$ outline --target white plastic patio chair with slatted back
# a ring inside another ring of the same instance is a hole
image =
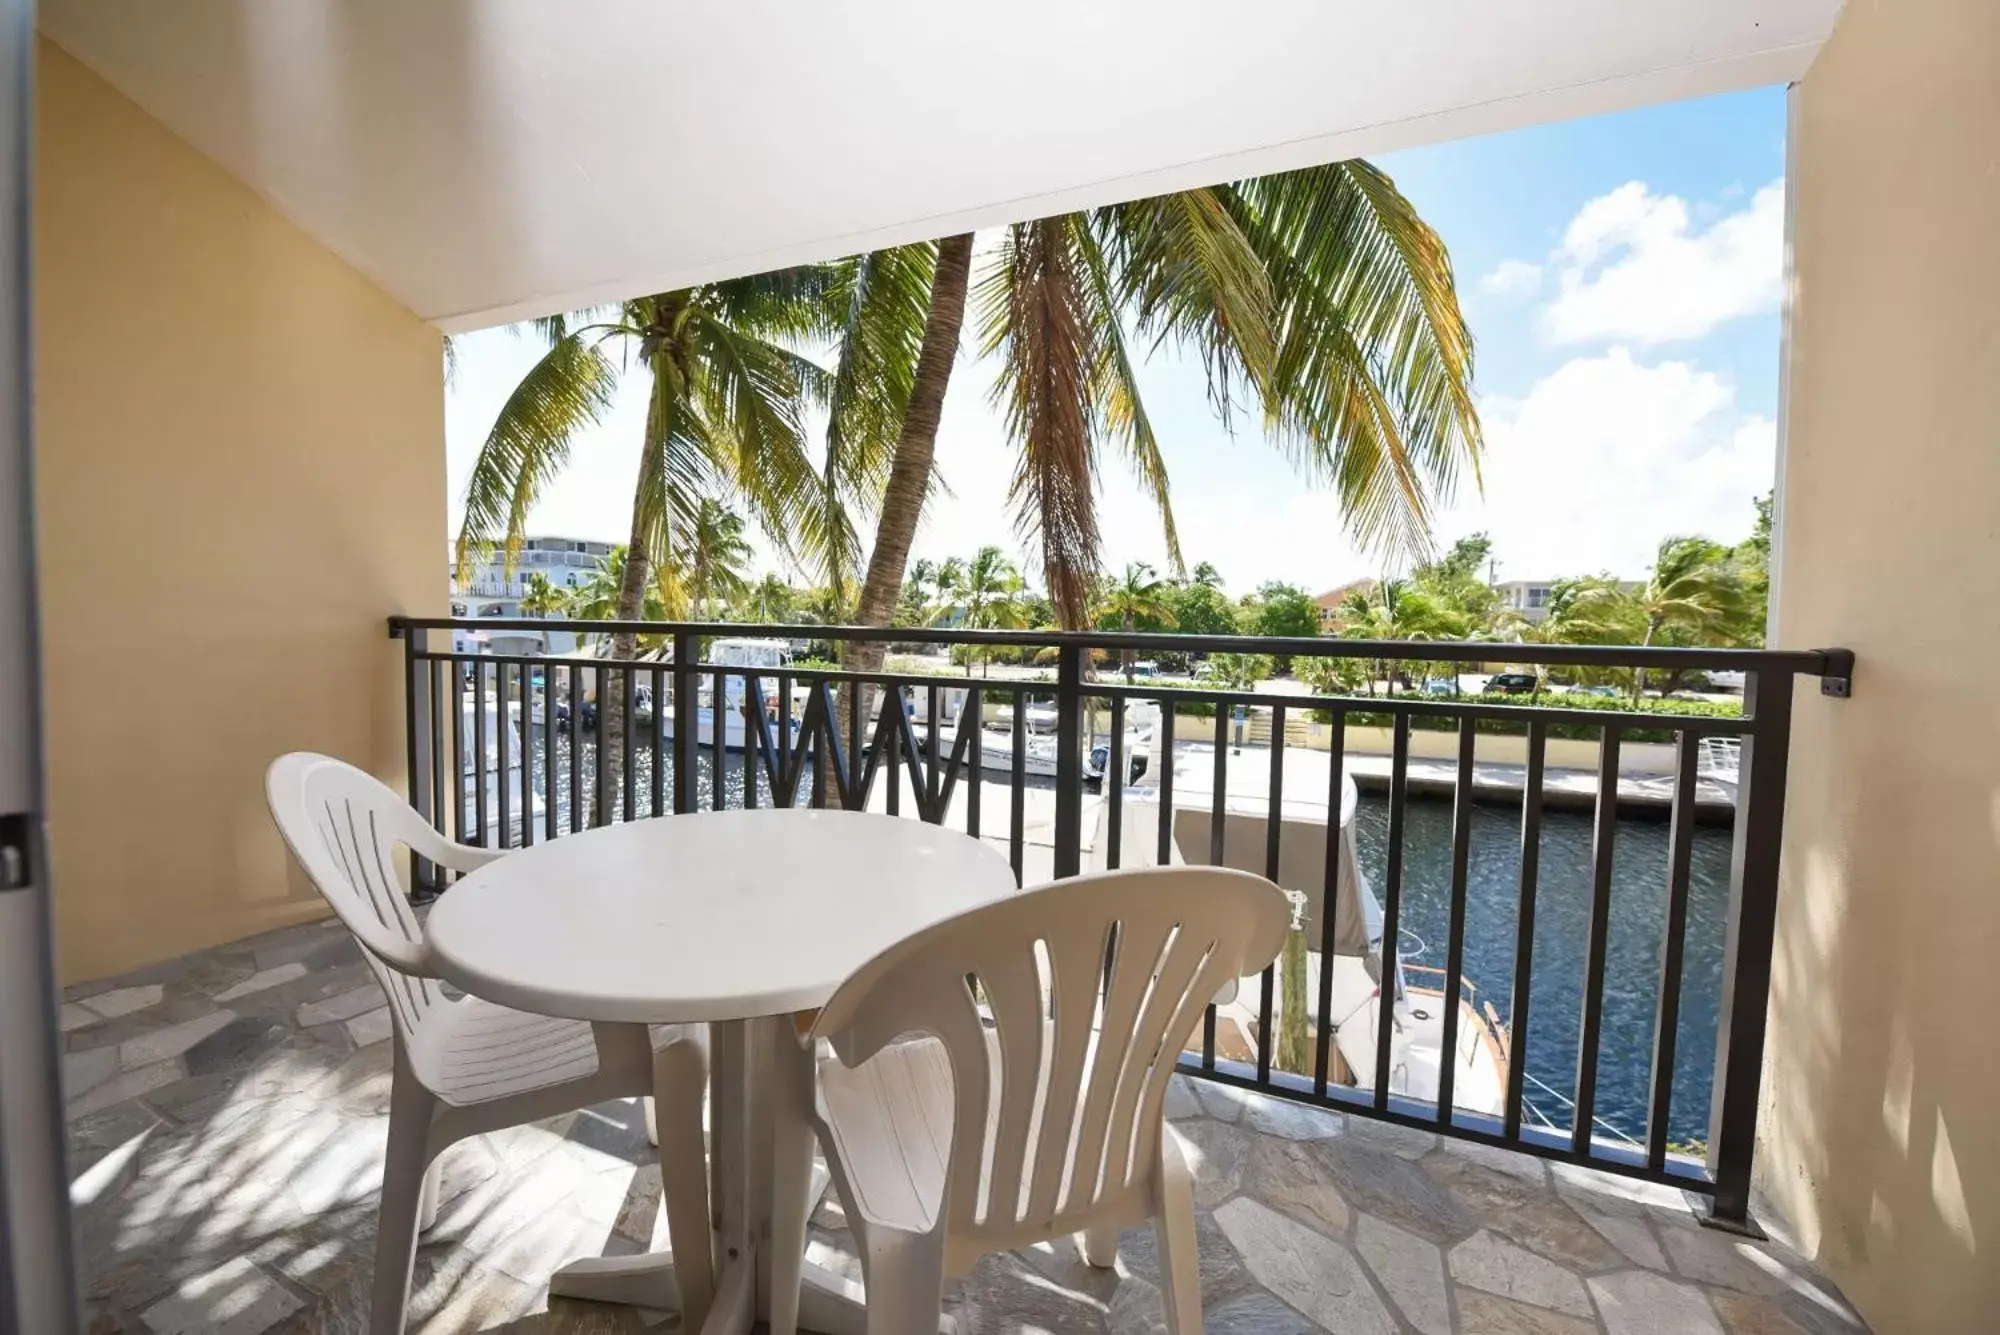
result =
[[[267,771],[266,794],[275,820],[294,857],[358,942],[389,1000],[394,1029],[393,1078],[388,1146],[380,1206],[371,1324],[376,1335],[402,1332],[417,1234],[435,1220],[438,1155],[457,1140],[537,1120],[613,1098],[653,1095],[665,1205],[689,1328],[697,1328],[712,1296],[710,1225],[702,1121],[706,1058],[697,1029],[590,1023],[532,1015],[472,997],[448,998],[435,980],[425,939],[395,869],[399,847],[454,871],[469,872],[504,854],[451,842],[435,831],[393,791],[363,771],[324,755],[294,752],[275,761]]]
[[[862,1256],[869,1335],[930,1335],[937,1330],[945,1276],[964,1274],[981,1255],[1078,1234],[1091,1265],[1113,1265],[1118,1231],[1152,1218],[1158,1239],[1168,1330],[1193,1335],[1202,1327],[1190,1172],[1162,1109],[1168,1080],[1206,1004],[1227,982],[1262,969],[1276,957],[1293,917],[1289,897],[1265,878],[1217,867],[1175,867],[1101,873],[1055,883],[947,920],[895,946],[851,976],[821,1012],[800,1049],[779,1060],[770,1331],[795,1331],[806,1183],[817,1138]],[[820,1039],[830,1040],[834,1057],[815,1060]]]

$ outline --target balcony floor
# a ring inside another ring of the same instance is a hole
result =
[[[333,925],[311,925],[232,944],[131,976],[70,989],[63,1012],[80,1253],[89,1332],[358,1332],[364,1328],[389,1083],[389,1016],[351,941]],[[1788,1250],[1701,1229],[1682,1194],[1183,1080],[1168,1110],[1199,1159],[1198,1203],[1206,1329],[1216,1335],[1422,1331],[1423,1335],[1563,1335],[1704,1332],[1733,1335],[1852,1335],[1863,1328],[1833,1291]],[[418,1254],[411,1329],[595,1334],[673,1328],[673,1320],[546,1298],[546,1275],[569,1258],[640,1251],[655,1237],[659,1178],[634,1103],[620,1101],[467,1143],[448,1151],[441,1218]],[[1150,1332],[1162,1329],[1150,1233],[1127,1234],[1116,1272],[1087,1269],[1070,1245],[989,1257],[947,1292],[961,1332]],[[815,1218],[813,1258],[859,1278],[837,1207],[829,1201]]]

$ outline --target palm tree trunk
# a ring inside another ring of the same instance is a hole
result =
[[[595,798],[595,821],[600,825],[611,824],[620,808],[620,791],[625,749],[626,675],[599,670],[598,693]],[[635,488],[632,524],[615,612],[619,622],[639,620],[643,617],[645,593],[651,577],[651,565],[641,513],[647,469],[653,464],[653,451],[649,448],[642,456],[640,476]],[[634,631],[621,630],[612,635],[609,658],[628,662],[636,655],[638,635]],[[667,702],[654,701],[656,727]],[[572,803],[580,799],[573,793]]]
[[[926,320],[915,373],[879,515],[877,530],[856,612],[856,624],[883,628],[891,624],[933,472],[936,438],[966,309],[973,236],[969,233],[940,239]],[[880,643],[849,643],[841,654],[851,671],[878,672],[887,647]],[[842,692],[840,725],[847,736],[853,710],[864,707],[857,701],[858,687]]]
[[[1642,701],[1646,677],[1646,670],[1642,665],[1634,668],[1633,685],[1633,698],[1635,705]],[[1647,631],[1642,640],[1642,648],[1649,647],[1660,626],[1659,617],[1649,618]]]
[[[965,314],[973,236],[965,234],[940,240],[925,327],[916,370],[878,520],[877,531],[857,610],[857,623],[868,627],[890,625],[907,567],[908,557],[932,476],[937,433]],[[854,647],[863,660],[872,655],[871,670],[882,661],[880,645],[860,645]]]

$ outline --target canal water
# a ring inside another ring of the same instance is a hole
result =
[[[1663,821],[1625,819],[1617,827],[1597,1096],[1598,1133],[1644,1139],[1665,910],[1669,826]],[[1514,1050],[1525,1057],[1532,1120],[1569,1130],[1580,1034],[1592,857],[1592,823],[1589,814],[1549,810],[1543,818],[1528,1031]],[[1726,828],[1696,828],[1669,1139],[1682,1144],[1706,1140],[1728,903],[1730,835]],[[1480,804],[1472,815],[1464,975],[1511,1027],[1521,826],[1519,806]],[[1452,808],[1448,801],[1413,796],[1407,806],[1402,951],[1407,962],[1441,968],[1446,964]],[[1379,898],[1385,885],[1387,801],[1379,795],[1362,794],[1356,814],[1357,855]],[[635,795],[641,814],[651,809],[653,755],[642,744],[634,750]],[[562,829],[569,824],[568,738],[557,734],[557,820]],[[744,786],[741,754],[729,754],[723,772],[723,805],[742,807]],[[698,754],[697,803],[704,810],[713,805],[714,761],[706,747]],[[586,804],[594,791],[594,742],[586,739],[579,767]],[[660,782],[668,807],[672,800],[671,758],[665,760]],[[538,792],[542,779],[539,740],[532,765]],[[770,802],[768,786],[759,778],[759,805]],[[801,781],[800,803],[810,796],[810,774]]]
[[[1669,826],[1663,821],[1624,819],[1617,824],[1596,1109],[1598,1134],[1644,1139],[1666,906]],[[1550,1124],[1569,1130],[1578,1058],[1591,891],[1592,819],[1587,813],[1548,811],[1543,816],[1527,1032],[1515,1055],[1525,1053],[1528,1099]],[[1669,1139],[1682,1144],[1706,1140],[1728,907],[1730,831],[1700,826],[1695,831]],[[1521,820],[1518,806],[1480,804],[1474,808],[1471,832],[1464,960],[1465,975],[1510,1026],[1516,949]],[[1446,964],[1452,809],[1448,801],[1412,797],[1406,807],[1402,953],[1408,962],[1442,969]],[[1386,797],[1363,794],[1356,812],[1358,857],[1379,898],[1384,887],[1388,815]]]

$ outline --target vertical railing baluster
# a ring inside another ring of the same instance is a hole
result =
[[[966,751],[968,768],[964,779],[969,785],[967,793],[967,834],[974,838],[980,837],[983,787],[983,693],[978,686],[968,687],[964,711],[958,727],[971,729]]]
[[[1394,718],[1383,912],[1383,927],[1378,994],[1376,1069],[1374,1077],[1374,1107],[1379,1111],[1387,1110],[1391,1075],[1390,1060],[1395,1023],[1395,1004],[1401,988],[1399,940],[1402,893],[1410,722],[1408,714],[1398,713]]]
[[[1767,668],[1749,675],[1743,707],[1752,729],[1742,740],[1738,776],[1738,802],[1731,861],[1730,902],[1717,1041],[1717,1061],[1711,1101],[1709,1167],[1716,1185],[1712,1221],[1727,1228],[1751,1229],[1748,1212],[1774,943],[1794,679],[1788,671]]]
[[[941,790],[941,746],[942,716],[941,712],[942,694],[939,685],[930,685],[926,698],[926,751],[924,808],[935,809]],[[944,819],[940,813],[939,822]]]
[[[1126,773],[1124,723],[1126,700],[1121,694],[1111,700],[1108,764],[1100,787],[1108,803],[1105,860],[1105,869],[1116,870],[1122,865],[1122,812]]]
[[[1024,882],[1025,816],[1025,765],[1027,741],[1026,722],[1029,698],[1024,688],[1015,690],[1012,723],[1010,842],[1010,858],[1018,886]]]
[[[531,846],[534,841],[533,803],[534,799],[534,733],[532,687],[533,667],[523,662],[518,674],[521,727],[519,744],[522,772],[519,796],[521,817],[521,846]]]
[[[1208,863],[1213,866],[1226,866],[1227,775],[1229,707],[1218,700],[1215,706],[1215,726],[1213,736],[1213,758]],[[1212,1002],[1204,1009],[1202,1058],[1204,1070],[1215,1069],[1217,1043],[1218,1015],[1216,1006]]]
[[[403,683],[405,695],[406,792],[412,806],[421,811],[434,790],[428,770],[434,768],[435,750],[430,740],[443,728],[433,708],[432,670],[419,651],[427,645],[427,632],[416,628],[405,628],[401,630],[404,659]],[[423,896],[433,886],[434,870],[431,863],[409,850],[408,883],[413,896]],[[392,637],[398,633],[392,626]]]
[[[649,815],[657,817],[665,812],[665,767],[662,754],[667,713],[667,698],[664,668],[656,664],[651,670],[651,691],[654,704],[654,718],[648,730],[650,739],[650,800]]]
[[[1053,876],[1058,879],[1076,875],[1080,869],[1081,854],[1083,735],[1083,673],[1086,650],[1074,643],[1065,643],[1059,649],[1057,695],[1057,741],[1055,811],[1053,826]]]
[[[430,741],[428,749],[431,757],[430,771],[431,775],[429,817],[434,828],[442,832],[445,827],[445,780],[449,767],[443,752],[442,730],[434,723],[428,730]],[[449,665],[448,660],[431,660],[429,667],[429,716],[434,722],[442,714],[445,695],[443,677]],[[444,884],[443,869],[431,867],[432,883],[440,890]]]
[[[555,702],[556,665],[548,662],[543,669],[542,712],[543,777],[545,810],[544,817],[544,838],[553,841],[559,834]]]
[[[584,665],[570,663],[570,834],[585,826],[589,818],[584,809],[584,703]]]
[[[629,665],[621,668],[623,709],[622,714],[623,741],[621,771],[622,819],[629,824],[636,817],[636,776],[637,720],[636,671]],[[657,718],[658,702],[654,704]]]
[[[466,735],[465,684],[462,661],[455,659],[447,660],[451,681],[451,713],[450,728],[452,753],[448,767],[451,783],[450,804],[454,814],[454,837],[462,842],[471,842],[467,835],[470,818],[464,780],[464,762],[470,740]]]
[[[1169,696],[1160,699],[1161,714],[1158,728],[1160,761],[1157,790],[1158,818],[1156,865],[1165,866],[1172,864],[1174,849],[1172,829],[1176,714],[1173,698]]]
[[[1450,874],[1450,894],[1447,935],[1447,973],[1444,994],[1436,1118],[1441,1125],[1450,1125],[1455,1104],[1461,987],[1464,961],[1464,925],[1466,913],[1476,738],[1474,719],[1462,716],[1459,723],[1459,750],[1455,784]]]
[[[1265,860],[1265,877],[1275,883],[1279,883],[1283,826],[1284,752],[1286,705],[1279,703],[1272,706],[1271,741]],[[1272,1031],[1275,996],[1276,962],[1264,968],[1260,976],[1259,1031],[1256,1055],[1259,1082],[1269,1082],[1273,1050]],[[1287,1016],[1287,1024],[1296,1017]]]
[[[780,774],[788,773],[793,764],[803,764],[802,756],[795,755],[794,741],[792,733],[793,709],[792,700],[793,676],[782,672],[777,679],[779,717],[777,731]],[[796,785],[792,786],[791,806],[796,806]],[[818,784],[818,774],[810,774],[809,778],[814,785]],[[774,806],[778,800],[774,791]],[[803,744],[797,749],[803,751]]]
[[[1520,861],[1515,959],[1509,1020],[1508,1071],[1503,1124],[1504,1135],[1511,1139],[1519,1137],[1524,1093],[1532,986],[1532,968],[1541,835],[1547,723],[1536,719],[1528,724],[1520,846]]]
[[[1649,1088],[1646,1142],[1648,1167],[1659,1172],[1665,1165],[1674,1082],[1686,924],[1690,891],[1699,741],[1697,735],[1683,729],[1677,736],[1675,780],[1669,831],[1668,886],[1654,1024],[1654,1043]]]
[[[711,686],[712,769],[711,776],[711,811],[725,810],[726,800],[727,738],[729,720],[735,712],[728,707],[725,672],[718,670],[713,675]]]
[[[849,749],[849,767],[848,784],[851,791],[860,795],[860,809],[865,810],[866,803],[862,788],[866,767],[866,748],[864,741],[871,697],[870,687],[865,682],[855,681],[849,685],[846,693],[850,703],[848,714]],[[881,698],[881,691],[877,689],[873,691],[874,698]]]
[[[1346,836],[1343,826],[1345,711],[1333,709],[1329,726],[1330,774],[1327,801],[1327,831],[1324,876],[1320,914],[1320,968],[1317,1002],[1318,1023],[1314,1064],[1314,1093],[1323,1097],[1327,1090],[1333,1036],[1332,997],[1340,873],[1344,860],[1342,841]]]
[[[1571,1139],[1572,1153],[1588,1157],[1592,1141],[1599,1054],[1605,998],[1604,993],[1614,869],[1621,732],[1617,727],[1605,726],[1600,744],[1599,774],[1593,830],[1592,861],[1592,898],[1586,938],[1586,957]]]
[[[761,679],[756,673],[745,673],[744,678],[743,714],[744,724],[744,741],[741,758],[744,791],[743,806],[747,811],[758,807],[759,768],[762,762],[762,742],[765,722]]]
[[[675,814],[692,814],[696,809],[696,785],[698,766],[699,725],[698,676],[699,638],[692,633],[678,632],[674,638],[675,721],[673,753]]]
[[[480,846],[487,846],[488,804],[486,777],[487,756],[486,681],[486,664],[475,658],[473,662],[474,674],[474,734],[473,775],[477,829],[477,837],[469,841]]]
[[[512,765],[513,740],[509,704],[509,687],[510,665],[502,660],[494,665],[495,681],[494,699],[495,713],[495,736],[497,759],[494,784],[496,792],[497,812],[496,846],[504,849],[512,846],[512,793],[509,776]]]
[[[884,688],[877,738],[886,738],[888,753],[883,759],[881,771],[886,785],[885,798],[885,812],[893,817],[900,814],[901,787],[905,765],[905,753],[909,743],[903,724],[908,715],[902,685]]]

